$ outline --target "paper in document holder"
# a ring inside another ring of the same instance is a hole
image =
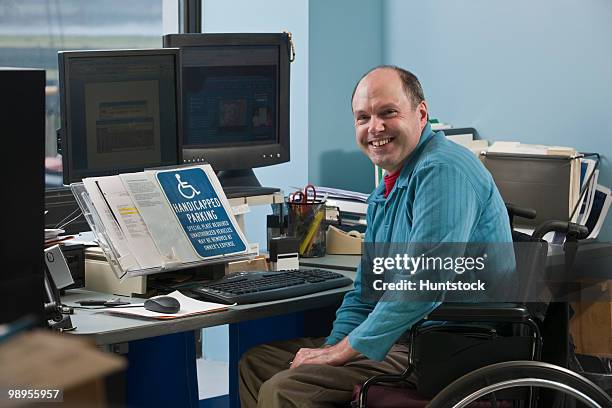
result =
[[[127,217],[130,212],[125,210],[129,205],[121,207],[112,201],[113,196],[104,194],[104,200],[109,207],[104,209],[108,214],[100,214],[93,200],[103,197],[97,192],[100,197],[91,197],[86,186],[87,178],[81,183],[72,183],[71,189],[84,215],[112,269],[119,279],[191,268],[205,265],[252,258],[259,253],[250,247],[231,212],[231,208],[216,177],[208,165],[197,166],[158,171],[150,171],[97,178],[96,183],[115,183],[114,187],[120,188],[125,185],[126,191],[116,196],[124,200],[133,199],[131,206],[138,219],[145,224],[144,233],[150,235],[149,251],[154,251],[154,256],[141,256],[128,249],[134,249],[136,245],[130,242],[136,236],[132,228],[127,228],[122,216]],[[234,246],[231,250],[218,250],[218,245],[205,246],[205,242],[220,242],[203,238],[199,248],[194,237],[211,237],[203,232],[208,224],[202,221],[197,235],[191,234],[184,224],[189,221],[197,224],[193,218],[185,221],[185,216],[191,208],[176,201],[183,198],[173,197],[164,184],[164,176],[168,180],[178,180],[184,184],[194,172],[204,172],[206,177],[198,181],[197,190],[202,192],[201,197],[213,197],[218,205],[215,222],[227,224],[227,228],[222,229],[227,241],[232,241]],[[143,182],[150,181],[149,185],[154,187],[165,207],[166,217],[145,217],[146,208],[138,208],[138,200],[134,195],[126,194],[130,189],[130,183],[140,177]],[[174,232],[176,239],[166,239],[165,243],[161,243],[160,236],[171,237]]]

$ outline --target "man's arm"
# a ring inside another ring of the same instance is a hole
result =
[[[334,345],[338,343],[343,339],[358,326],[363,323],[375,307],[374,303],[363,302],[361,298],[361,266],[359,266],[357,272],[354,289],[346,294],[340,307],[336,313],[336,317],[334,321],[332,331],[325,341],[326,345]]]
[[[363,322],[375,307],[375,302],[364,302],[361,295],[361,274],[361,261],[358,266],[354,286],[352,290],[346,294],[340,307],[336,313],[336,317],[334,321],[332,331],[325,341],[326,345],[335,345],[345,338],[349,333]],[[365,234],[365,241],[371,241],[372,230],[368,227]],[[367,225],[372,225],[371,214],[370,208],[366,215],[367,221]]]

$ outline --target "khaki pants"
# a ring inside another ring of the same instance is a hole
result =
[[[408,346],[395,344],[383,362],[377,362],[360,355],[343,366],[313,365],[303,365],[295,369],[289,370],[289,366],[296,352],[301,348],[318,348],[324,343],[324,338],[301,338],[292,340],[271,343],[255,347],[244,354],[239,362],[239,391],[242,408],[258,407],[262,408],[299,407],[330,407],[346,405],[351,399],[352,391],[355,385],[363,383],[369,377],[379,374],[400,373],[406,368],[408,360]]]

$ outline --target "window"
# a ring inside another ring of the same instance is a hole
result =
[[[57,154],[56,130],[60,125],[57,60],[57,51],[65,50],[148,48],[158,48],[162,46],[162,33],[177,32],[178,24],[178,0],[1,0],[0,5],[0,66],[42,68],[46,69],[46,162],[46,186],[51,187],[61,185],[61,157]]]

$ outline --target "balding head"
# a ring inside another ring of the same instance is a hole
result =
[[[370,70],[363,75],[354,87],[351,98],[351,104],[352,104],[356,91],[360,84],[365,78],[379,70],[391,70],[397,74],[401,81],[403,89],[411,102],[413,109],[417,107],[421,102],[425,100],[423,89],[417,77],[410,72],[402,68],[392,65],[380,65]]]

